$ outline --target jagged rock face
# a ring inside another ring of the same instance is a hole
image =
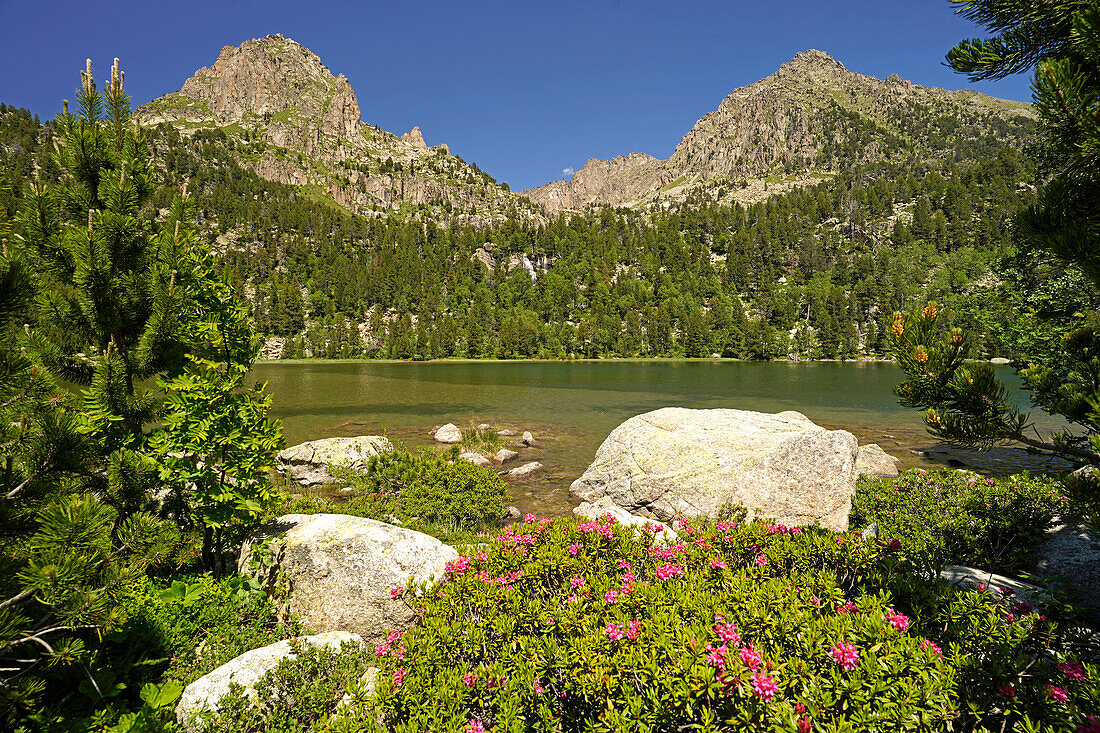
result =
[[[249,141],[240,161],[265,179],[292,185],[314,185],[328,191],[336,203],[363,214],[406,204],[447,203],[477,220],[501,219],[507,209],[538,213],[531,203],[482,178],[482,174],[452,155],[445,144],[428,148],[418,127],[400,137],[362,123],[358,97],[345,76],[334,76],[314,52],[278,34],[223,48],[213,65],[201,68],[176,92],[141,106],[134,116],[144,126],[167,122],[177,125],[186,136],[197,128],[235,126],[258,134],[266,144],[257,151]]]
[[[929,109],[950,114],[1017,119],[1032,116],[1027,106],[967,92],[954,92],[914,85],[893,74],[885,81],[846,70],[845,66],[823,51],[811,50],[798,54],[769,77],[729,93],[716,110],[705,115],[685,134],[671,156],[663,161],[637,152],[608,161],[592,159],[568,181],[556,181],[522,193],[552,212],[582,208],[588,204],[637,205],[664,198],[673,198],[704,185],[830,168],[822,157],[829,145],[860,137],[872,139],[855,147],[845,165],[888,156],[888,137],[912,138],[906,125]],[[768,187],[747,186],[743,195],[734,197],[751,202],[770,196]]]

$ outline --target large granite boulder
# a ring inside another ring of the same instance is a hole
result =
[[[359,470],[365,469],[370,457],[394,449],[389,439],[383,436],[357,436],[353,437],[335,437],[306,442],[287,448],[276,455],[276,467],[281,473],[306,486],[332,482],[337,480],[326,471],[327,466],[334,465]]]
[[[177,721],[188,730],[200,730],[204,727],[193,717],[204,711],[218,712],[220,700],[228,694],[232,684],[240,685],[250,698],[255,696],[255,687],[263,675],[273,669],[283,660],[296,656],[288,639],[273,644],[246,652],[191,683],[184,690],[177,704],[175,712]],[[336,631],[310,636],[297,637],[298,642],[316,647],[325,647],[338,650],[346,643],[363,644],[362,638],[354,633]]]
[[[252,547],[263,539],[274,538],[276,548],[274,565],[265,571],[269,580],[286,583],[289,596],[281,611],[298,617],[309,632],[347,631],[359,634],[372,644],[382,641],[390,630],[403,631],[412,626],[413,614],[404,601],[391,595],[392,588],[405,586],[410,578],[417,582],[426,582],[443,577],[447,562],[455,561],[459,556],[455,549],[427,535],[374,520],[339,514],[284,515],[254,534],[242,548],[238,569],[243,573],[254,572],[251,560]]]
[[[598,449],[593,463],[570,487],[571,496],[593,503],[605,496],[631,514],[645,514],[667,522],[676,516],[717,515],[724,504],[738,504],[747,508],[752,516],[770,517],[790,526],[815,524],[837,531],[846,530],[856,475],[857,440],[849,432],[825,430],[797,412],[770,414],[730,409],[697,410],[681,408],[664,408],[630,418],[615,429]]]
[[[868,444],[859,447],[856,462],[856,475],[866,475],[873,478],[895,478],[899,476],[898,466],[901,461],[885,452],[878,444]]]

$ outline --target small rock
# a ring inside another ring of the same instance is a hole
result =
[[[497,432],[497,434],[503,437],[512,437],[516,435],[516,432],[509,429],[503,429]]]
[[[494,456],[495,461],[502,464],[515,458],[518,456],[518,452],[505,448],[501,448]]]
[[[492,426],[486,423],[482,423],[477,426],[477,430],[480,432],[490,431]]]
[[[519,519],[523,516],[519,509],[514,506],[507,506],[505,513],[505,519],[514,521]]]
[[[520,479],[529,477],[543,470],[543,465],[538,462],[530,462],[511,470],[502,475],[506,478]]]
[[[462,438],[462,434],[460,428],[451,423],[442,426],[434,433],[434,437],[437,442],[448,444],[453,444],[461,442]]]
[[[898,466],[899,460],[883,451],[879,445],[873,443],[858,447],[856,462],[856,473],[873,477],[895,478],[899,476]]]
[[[479,453],[467,452],[461,454],[459,458],[479,466],[488,466],[492,465],[489,459]]]
[[[344,487],[340,489],[341,493],[351,493],[355,490],[351,487]]]
[[[995,357],[990,359],[990,363],[994,365],[1006,365],[1011,363],[1010,359],[1002,357]]]
[[[202,726],[192,717],[206,710],[217,712],[219,701],[230,692],[231,685],[240,685],[250,698],[256,695],[254,687],[263,675],[276,667],[282,660],[295,657],[290,641],[284,640],[274,644],[248,651],[193,682],[184,689],[175,711],[177,721],[189,731],[204,730]],[[345,642],[363,644],[363,638],[356,634],[339,630],[310,636],[297,637],[299,642],[313,646],[339,649]]]
[[[434,426],[429,430],[428,435],[433,436],[434,436],[441,426]]]
[[[525,431],[522,435],[522,441],[524,445],[533,447],[537,445],[537,444],[531,432]]]

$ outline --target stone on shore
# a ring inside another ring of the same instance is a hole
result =
[[[494,456],[495,461],[502,464],[515,458],[518,456],[518,452],[505,448],[501,448]]]
[[[866,475],[872,478],[882,477],[887,478],[895,478],[899,476],[898,464],[900,460],[888,454],[878,445],[873,443],[859,447],[856,462],[856,475]]]
[[[408,581],[425,582],[442,577],[447,563],[458,559],[457,550],[428,535],[377,521],[348,515],[328,514],[283,516],[252,535],[241,550],[239,572],[252,573],[251,549],[258,542],[272,537],[276,542],[275,564],[264,573],[271,582],[279,573],[289,589],[289,599],[279,611],[297,616],[306,630],[311,632],[346,631],[358,634],[371,644],[381,642],[390,630],[404,631],[412,625],[414,616],[403,601],[391,595],[391,589],[406,586]]]
[[[535,439],[530,431],[524,431],[521,439],[524,445],[533,447],[537,445]]]
[[[204,728],[194,716],[204,711],[218,712],[220,700],[231,692],[231,685],[240,685],[248,697],[253,698],[256,694],[255,686],[266,673],[273,669],[283,660],[296,656],[288,639],[266,646],[248,651],[193,682],[184,689],[175,709],[176,720],[188,731],[197,731]],[[316,635],[299,637],[297,641],[303,644],[339,650],[344,643],[363,644],[363,638],[356,634],[340,631],[333,631]]]
[[[479,466],[491,466],[492,464],[490,460],[480,453],[468,452],[460,454],[459,458]]]
[[[647,527],[654,532],[655,541],[661,544],[674,544],[678,539],[678,535],[670,526],[652,519],[635,515],[616,505],[610,498],[605,496],[593,503],[583,502],[573,509],[573,514],[595,522],[607,515],[612,516],[618,524],[644,531]]]
[[[276,468],[283,474],[305,486],[327,483],[337,480],[326,471],[327,465],[339,466],[357,470],[365,469],[371,456],[394,449],[385,436],[357,436],[353,437],[335,437],[306,442],[285,449],[276,455]]]
[[[826,430],[799,413],[790,411],[772,414],[730,409],[695,410],[682,408],[664,408],[630,418],[615,429],[598,449],[593,463],[570,487],[571,496],[593,503],[606,496],[631,514],[637,513],[668,521],[677,516],[717,516],[726,504],[743,505],[754,516],[768,517],[790,526],[819,524],[830,530],[846,531],[856,476],[855,467],[858,444],[854,436],[845,431]]]
[[[436,430],[433,437],[438,442],[448,444],[453,444],[461,442],[462,438],[462,434],[460,429],[452,423],[449,423]]]

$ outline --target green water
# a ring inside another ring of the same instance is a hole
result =
[[[533,433],[540,445],[522,452],[518,462],[537,460],[547,466],[543,475],[511,485],[510,504],[545,516],[570,512],[573,503],[568,496],[568,484],[583,472],[606,435],[628,417],[661,407],[732,408],[772,412],[795,409],[825,427],[848,429],[863,442],[877,442],[908,466],[935,467],[954,459],[980,471],[995,473],[1058,468],[1047,459],[1004,447],[985,454],[938,446],[926,433],[917,413],[898,407],[891,391],[901,374],[893,364],[868,362],[826,363],[695,361],[650,360],[593,362],[444,362],[422,363],[335,362],[262,363],[255,367],[255,377],[268,382],[274,398],[273,415],[283,421],[288,445],[328,436],[385,433],[409,445],[434,445],[429,433],[432,427],[450,422],[464,428],[483,423]],[[1015,400],[1027,404],[1009,368],[998,368],[999,375],[1010,384]],[[1041,426],[1054,426],[1051,417],[1035,420]],[[922,457],[913,451],[931,452]]]

